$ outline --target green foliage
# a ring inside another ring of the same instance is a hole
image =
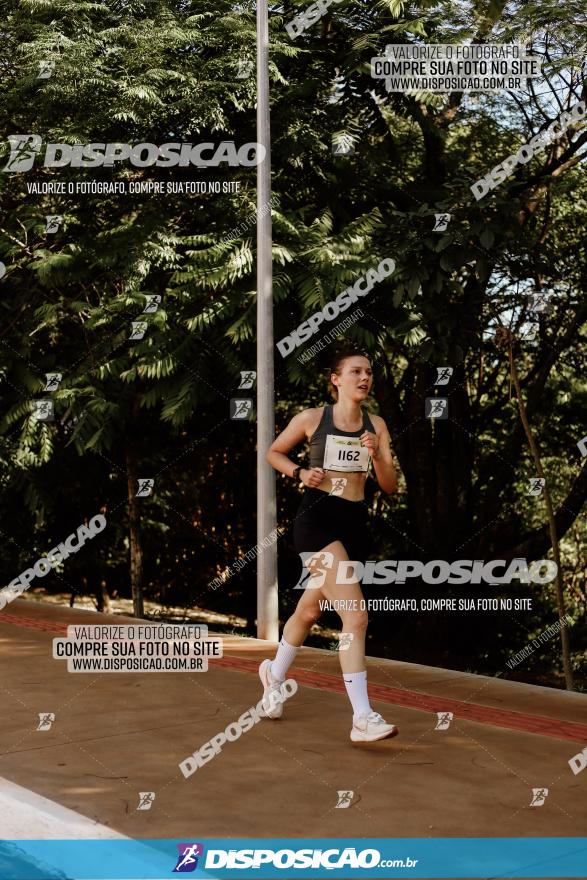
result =
[[[391,559],[438,539],[449,552],[506,552],[525,536],[533,541],[544,522],[543,511],[524,494],[531,468],[508,397],[507,359],[492,344],[497,322],[508,324],[521,337],[529,317],[526,294],[553,286],[559,293],[552,316],[542,317],[536,343],[520,342],[515,353],[538,442],[555,480],[555,499],[561,510],[581,465],[577,459],[560,474],[556,462],[571,459],[585,423],[585,312],[587,191],[580,164],[584,149],[580,128],[571,130],[555,146],[537,155],[478,203],[470,185],[581,96],[585,36],[579,3],[488,2],[471,7],[453,3],[347,0],[292,43],[283,28],[291,9],[271,8],[270,29],[275,339],[286,335],[386,256],[396,260],[396,272],[359,303],[366,316],[344,335],[374,352],[377,368],[377,401],[388,422],[409,494],[397,502],[401,531],[382,513],[378,545]],[[205,584],[254,544],[255,428],[229,421],[229,399],[237,395],[240,371],[255,367],[256,182],[253,170],[151,169],[119,163],[112,169],[43,169],[38,163],[29,174],[1,174],[0,258],[8,268],[0,284],[4,402],[0,447],[3,510],[16,536],[5,558],[6,577],[19,569],[33,529],[36,541],[65,537],[55,524],[60,515],[74,527],[104,504],[117,513],[104,540],[106,566],[117,589],[127,590],[126,553],[127,453],[136,454],[141,476],[156,475],[156,493],[145,509],[146,595],[166,601],[233,603],[251,617],[254,566],[212,598]],[[0,63],[0,115],[4,134],[38,132],[48,144],[255,141],[255,78],[237,79],[238,61],[255,57],[255,11],[253,2],[175,0],[6,0]],[[390,43],[470,42],[525,42],[543,60],[543,77],[533,95],[390,94],[370,73],[370,60]],[[239,193],[211,195],[29,195],[26,183],[83,182],[94,179],[130,182],[229,179],[240,183]],[[276,354],[277,419],[279,428],[294,411],[326,398],[320,357],[312,368]],[[448,427],[414,424],[440,364],[463,370],[451,398],[460,414]],[[585,522],[576,516],[574,539],[564,546],[566,564],[573,573],[573,614],[586,606],[577,546],[585,539]],[[46,372],[64,373],[54,400],[56,421],[44,424],[31,419],[32,400],[43,398]],[[62,213],[64,221],[56,235],[44,234],[44,217]],[[334,156],[332,142],[350,137],[356,152]],[[55,60],[54,74],[46,81],[36,77],[40,60]],[[286,528],[298,498],[290,488],[283,498]],[[143,339],[129,340],[132,320],[149,324]],[[434,214],[451,213],[448,230],[434,233]],[[156,313],[144,314],[148,295],[162,297]],[[433,521],[413,514],[427,506],[431,493]],[[551,595],[539,615],[553,613]]]

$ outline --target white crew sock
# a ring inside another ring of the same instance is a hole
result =
[[[285,679],[289,668],[293,662],[299,650],[299,647],[291,645],[282,637],[275,658],[271,663],[270,670],[272,677],[277,680],[283,682]]]
[[[372,710],[369,702],[367,686],[367,671],[351,673],[343,672],[343,678],[348,696],[351,702],[353,710],[353,721],[360,715],[369,714]]]

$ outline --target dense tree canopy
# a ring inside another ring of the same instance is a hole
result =
[[[500,324],[514,333],[513,356],[527,413],[541,454],[562,545],[566,605],[573,618],[573,662],[579,672],[586,665],[585,608],[587,467],[576,445],[586,433],[587,189],[584,172],[587,130],[580,120],[478,202],[470,186],[587,95],[584,82],[585,12],[580,2],[375,2],[344,0],[293,41],[284,28],[301,7],[288,1],[270,6],[274,293],[276,340],[287,334],[382,258],[393,257],[397,271],[360,303],[365,315],[345,336],[373,353],[376,381],[372,405],[387,421],[402,480],[399,494],[390,497],[369,486],[378,559],[548,558],[552,546],[542,498],[526,494],[535,469],[512,389],[508,353],[494,343]],[[255,544],[255,425],[230,419],[229,406],[243,372],[255,365],[255,169],[133,166],[46,168],[38,159],[29,172],[0,172],[2,203],[0,229],[3,417],[0,444],[4,546],[3,579],[7,581],[103,508],[110,524],[90,550],[71,559],[42,582],[48,590],[81,590],[82,580],[128,596],[131,579],[160,604],[238,611],[254,622],[254,563],[213,592],[208,583]],[[241,76],[255,59],[255,5],[227,0],[2,0],[0,103],[4,168],[10,154],[8,135],[37,134],[45,144],[255,142],[255,76]],[[383,54],[387,43],[458,43],[520,43],[542,60],[542,75],[522,92],[468,93],[387,92],[383,81],[370,76],[370,58]],[[378,652],[494,672],[510,650],[556,618],[553,588],[532,586],[520,591],[535,598],[531,615],[470,616],[467,621],[378,617],[374,626]],[[331,349],[306,363],[275,351],[278,428],[302,407],[327,402],[326,375]],[[102,195],[42,193],[42,184],[57,182],[239,182],[239,192]],[[288,480],[280,481],[280,582],[284,612],[298,571],[288,528],[300,496]],[[424,402],[442,391],[434,384],[437,366],[452,366],[448,420],[425,419]],[[55,421],[36,420],[33,401],[51,397]],[[550,292],[550,311],[532,314],[528,295]],[[155,479],[153,495],[135,499],[136,479]],[[57,391],[44,391],[46,373],[63,373]],[[133,320],[148,323],[143,338],[129,339]],[[63,216],[56,234],[44,231],[47,215]],[[445,232],[433,231],[438,213],[451,214]],[[50,77],[39,78],[40,63],[55,62]],[[162,297],[156,312],[143,312],[152,296]],[[332,152],[341,141],[354,146],[347,155]]]

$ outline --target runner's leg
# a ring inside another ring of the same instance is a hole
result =
[[[365,643],[368,620],[368,614],[361,604],[364,600],[359,582],[355,579],[349,584],[337,584],[338,562],[349,562],[348,555],[341,541],[334,541],[323,550],[332,554],[333,558],[332,564],[327,571],[324,582],[320,590],[323,597],[333,604],[341,619],[342,633],[352,634],[349,648],[339,652],[339,659],[343,673],[353,673],[364,672],[366,668],[365,659]]]
[[[307,636],[311,627],[321,614],[319,606],[320,590],[304,590],[293,615],[288,619],[274,660],[263,660],[259,668],[259,674],[263,687],[263,706],[268,718],[280,718],[283,713],[283,701],[279,699],[281,685],[286,678],[288,670],[294,660],[299,648]]]
[[[352,635],[348,650],[339,651],[339,659],[348,696],[353,708],[353,726],[351,732],[351,740],[369,742],[397,735],[398,731],[394,725],[388,723],[377,713],[372,710],[368,698],[366,665],[365,660],[365,641],[368,618],[359,581],[354,578],[351,583],[339,583],[345,569],[350,573],[351,569],[342,565],[341,577],[337,578],[340,563],[349,562],[349,557],[341,541],[335,541],[324,549],[332,555],[332,564],[327,571],[320,592],[336,608],[342,622],[342,632]],[[351,578],[344,576],[344,581]]]
[[[287,621],[284,627],[281,640],[275,657],[271,664],[270,670],[273,678],[279,681],[284,681],[290,666],[293,662],[300,647],[304,642],[308,635],[312,626],[322,614],[319,604],[320,590],[305,589],[294,612]]]

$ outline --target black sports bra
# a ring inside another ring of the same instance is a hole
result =
[[[310,468],[317,467],[322,469],[324,461],[326,445],[326,439],[328,434],[352,437],[359,437],[367,430],[373,433],[376,433],[374,426],[366,409],[361,408],[363,415],[363,426],[357,430],[353,431],[346,431],[339,429],[334,425],[333,418],[333,409],[332,405],[327,405],[323,410],[321,421],[309,441],[310,453]]]

